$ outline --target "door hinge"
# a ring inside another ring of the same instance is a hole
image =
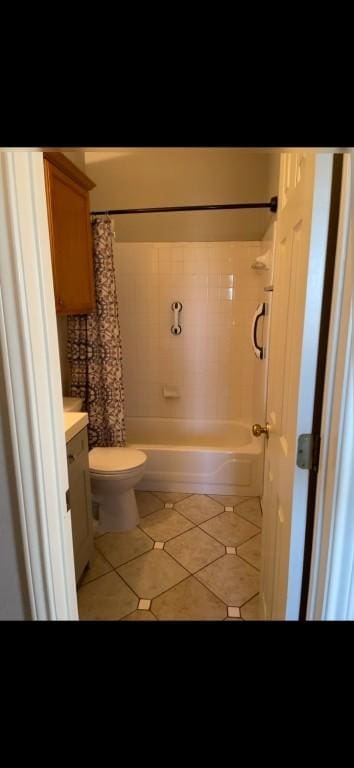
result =
[[[320,436],[312,434],[301,434],[298,438],[297,454],[296,463],[299,468],[303,469],[312,470],[316,472],[318,471],[319,456],[320,448]]]
[[[71,508],[70,496],[70,492],[69,488],[66,492],[66,506],[68,512]]]

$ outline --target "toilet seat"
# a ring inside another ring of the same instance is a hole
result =
[[[117,474],[126,473],[139,467],[146,462],[146,455],[141,451],[136,449],[125,447],[105,447],[101,448],[93,448],[89,453],[89,467],[92,472],[99,474]]]

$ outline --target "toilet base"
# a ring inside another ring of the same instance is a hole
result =
[[[130,530],[136,527],[139,522],[139,515],[134,490],[130,489],[108,499],[103,499],[97,496],[93,495],[93,499],[99,506],[99,516],[98,520],[97,533],[102,533],[118,531],[122,532]]]

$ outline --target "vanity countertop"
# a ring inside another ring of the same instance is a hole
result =
[[[88,422],[88,414],[85,412],[64,412],[64,416],[65,438],[67,443],[74,437],[83,429],[87,426]]]

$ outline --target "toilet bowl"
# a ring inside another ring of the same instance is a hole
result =
[[[135,527],[139,521],[139,515],[134,490],[135,485],[142,479],[147,458],[146,454],[139,450],[126,447],[105,447],[101,448],[93,448],[89,453],[89,469],[91,489],[93,500],[99,506],[99,521],[98,528],[99,532],[118,531],[126,531]]]

